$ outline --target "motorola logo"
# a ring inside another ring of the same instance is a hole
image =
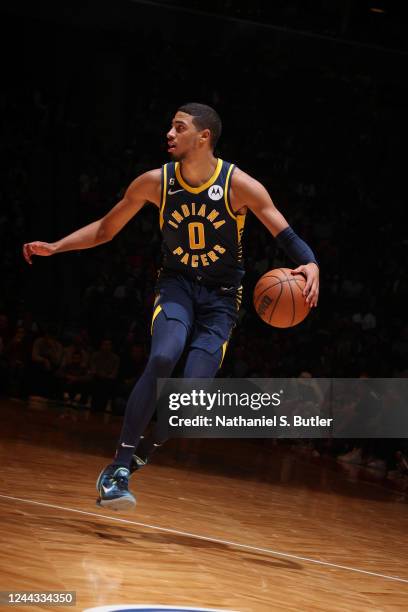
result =
[[[209,196],[211,200],[216,201],[220,200],[223,196],[223,189],[221,186],[217,185],[212,185],[208,190],[208,196]]]

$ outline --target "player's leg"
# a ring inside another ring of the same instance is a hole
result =
[[[183,352],[187,339],[188,332],[184,324],[178,320],[167,319],[165,313],[161,311],[154,321],[150,354],[145,370],[134,387],[129,398],[114,463],[120,465],[129,465],[136,444],[150,420],[155,410],[156,390],[157,379],[170,377]]]
[[[135,499],[128,489],[129,466],[138,443],[153,414],[155,407],[156,382],[158,378],[170,377],[184,349],[193,321],[193,310],[191,298],[187,287],[182,280],[172,278],[163,281],[159,287],[160,292],[156,300],[152,324],[152,337],[151,350],[145,370],[132,391],[127,404],[121,433],[114,461],[102,471],[97,481],[97,488],[99,495],[98,504],[107,505],[114,509],[125,509],[135,504]]]
[[[224,352],[224,342],[222,347],[217,349],[214,353],[209,353],[205,350],[198,348],[192,348],[189,350],[183,374],[183,378],[214,378],[222,363]],[[161,432],[160,425],[156,424],[148,435],[142,437],[134,455],[133,456],[131,466],[131,472],[138,470],[146,465],[156,450],[164,444],[167,439]]]
[[[219,289],[208,289],[200,287],[195,321],[190,345],[183,373],[183,378],[213,378],[221,366],[226,352],[229,338],[236,323],[238,311],[241,301],[242,289],[235,289],[224,295]],[[154,452],[166,441],[166,437],[162,434],[159,425],[156,425],[148,435],[141,439],[131,464],[131,472],[138,470],[146,464]]]
[[[222,364],[223,359],[225,352],[227,341],[224,341],[221,347],[217,348],[214,353],[209,353],[204,349],[192,347],[189,351],[186,362],[183,374],[184,378],[214,378]]]
[[[99,505],[112,507],[114,509],[125,509],[134,505],[135,501],[133,496],[128,490],[129,467],[135,450],[136,444],[151,418],[155,408],[156,383],[158,378],[170,376],[182,353],[187,339],[187,330],[184,324],[179,321],[166,318],[163,311],[154,320],[151,350],[146,367],[131,393],[127,403],[122,429],[114,461],[101,472],[96,485],[99,495]]]

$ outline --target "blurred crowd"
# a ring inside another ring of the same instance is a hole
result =
[[[372,74],[323,63],[299,69],[296,58],[275,57],[265,41],[257,62],[238,46],[233,57],[223,54],[221,49],[208,50],[207,64],[222,59],[226,78],[225,90],[217,81],[209,92],[205,83],[194,89],[195,97],[214,105],[226,120],[219,153],[262,181],[295,230],[313,247],[321,266],[321,298],[319,306],[300,326],[286,330],[271,329],[258,318],[252,306],[252,291],[257,280],[267,269],[291,265],[262,225],[249,214],[243,243],[246,266],[243,307],[220,374],[224,377],[297,377],[303,372],[312,377],[406,377],[408,373],[408,328],[405,303],[408,293],[404,256],[406,245],[402,203],[393,155],[400,145],[394,99],[386,96],[387,82]],[[0,95],[0,117],[3,135],[0,145],[0,239],[2,246],[0,320],[0,375],[3,395],[20,398],[38,397],[122,415],[128,394],[143,369],[149,349],[149,332],[156,274],[160,264],[160,239],[157,210],[148,204],[111,243],[94,250],[62,256],[59,263],[35,260],[32,270],[22,260],[21,246],[24,241],[56,238],[106,213],[120,198],[128,184],[138,173],[167,161],[160,147],[176,98],[168,92],[175,77],[180,85],[178,103],[188,100],[189,84],[183,69],[184,43],[162,43],[148,66],[140,66],[139,80],[146,85],[146,92],[131,90],[132,104],[126,111],[127,136],[121,145],[106,142],[69,107],[68,94],[61,99],[40,86],[11,86]],[[73,197],[62,213],[59,188],[53,192],[53,171],[72,178],[67,190]],[[406,451],[399,442],[380,454],[389,472],[397,470],[396,454]],[[336,450],[340,454],[354,453],[352,460],[363,462],[361,444]],[[163,74],[160,70],[165,57],[172,54],[175,73]],[[242,93],[231,87],[239,76],[252,86]],[[265,103],[265,80],[268,90],[279,92],[275,100]],[[46,217],[42,211],[41,192],[50,194]],[[135,44],[140,54],[148,41],[141,37]],[[37,287],[47,287],[53,298],[48,301]],[[314,93],[303,99],[298,94],[306,88]],[[377,458],[374,449],[370,450],[370,462]],[[315,444],[310,450],[321,453]]]

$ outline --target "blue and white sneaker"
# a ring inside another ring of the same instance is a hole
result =
[[[96,487],[98,494],[97,505],[119,511],[129,510],[134,508],[136,504],[136,499],[128,489],[128,482],[130,471],[127,467],[109,464],[106,468],[103,469],[98,478],[96,483]]]

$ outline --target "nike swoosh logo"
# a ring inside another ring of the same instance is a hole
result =
[[[128,445],[124,443],[121,443],[121,446],[127,448],[135,448],[135,446],[133,445]]]
[[[168,190],[168,194],[171,195],[184,191],[184,189],[172,190],[170,190],[172,189]]]
[[[102,484],[102,488],[105,494],[108,494],[113,490],[114,486],[115,485],[109,486],[111,487],[106,487],[103,485]]]

